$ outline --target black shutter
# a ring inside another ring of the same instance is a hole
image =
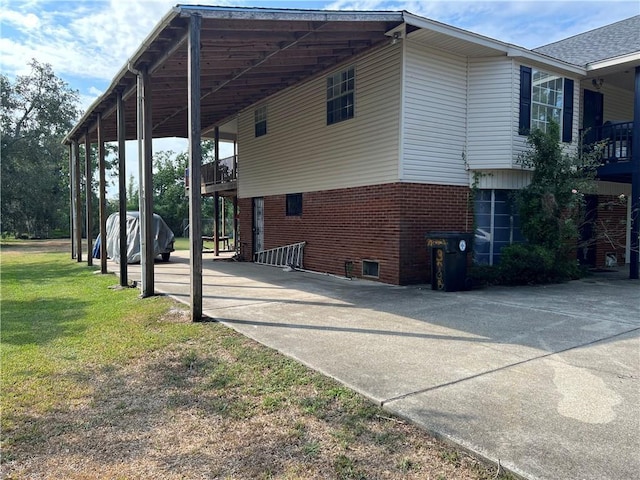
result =
[[[531,117],[531,104],[532,82],[532,70],[530,67],[522,66],[520,68],[520,99],[519,122],[519,135],[528,135],[530,131]]]
[[[570,79],[565,78],[564,81],[563,104],[562,141],[568,143],[572,141],[573,113],[574,81]]]

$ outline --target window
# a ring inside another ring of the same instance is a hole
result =
[[[531,129],[539,129],[546,132],[549,124],[552,121],[561,126],[562,118],[563,96],[563,80],[561,77],[537,70],[533,68],[532,75],[532,93],[531,116]]]
[[[255,109],[254,113],[255,123],[255,137],[259,137],[267,134],[267,106],[262,106]]]
[[[327,78],[327,125],[329,125],[349,119],[354,117],[354,100],[355,78],[355,68],[352,66]]]
[[[475,263],[493,265],[499,263],[502,248],[513,243],[519,243],[524,241],[519,229],[519,217],[513,196],[513,190],[483,190],[477,191],[474,201],[474,212],[476,225],[473,256]]]
[[[286,216],[302,216],[302,192],[297,194],[286,194]]]
[[[521,65],[520,76],[520,95],[519,134],[528,135],[531,129],[539,129],[546,132],[549,124],[553,121],[561,127],[562,142],[571,142],[573,126],[573,102],[574,84],[573,80],[561,77],[557,75]]]

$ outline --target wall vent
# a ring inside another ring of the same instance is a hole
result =
[[[379,262],[371,260],[362,260],[362,273],[363,277],[368,277],[379,278]]]

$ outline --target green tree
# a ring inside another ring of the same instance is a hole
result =
[[[2,200],[1,205],[2,232],[26,233],[32,236],[47,236],[57,230],[69,233],[69,191],[68,150],[61,142],[78,116],[78,94],[54,73],[50,65],[32,60],[29,65],[32,69],[28,75],[17,76],[13,82],[6,76],[0,75],[1,104],[0,109],[0,151],[2,156],[1,173]]]
[[[529,269],[534,266],[537,272],[537,281],[553,281],[562,280],[575,276],[577,272],[576,258],[574,253],[579,241],[579,230],[584,221],[585,209],[585,195],[595,192],[596,186],[595,179],[600,149],[595,147],[589,154],[577,152],[565,153],[559,141],[559,125],[551,124],[546,132],[535,130],[528,136],[528,143],[531,148],[518,159],[524,167],[532,169],[531,183],[517,193],[522,232],[530,247],[515,245],[504,249],[501,264],[503,268],[512,270],[525,266]],[[512,276],[526,282],[531,282],[522,272],[517,272]]]
[[[127,211],[137,211],[139,208],[139,197],[138,190],[135,183],[135,179],[133,175],[130,175],[128,181],[127,188],[126,207]]]
[[[180,235],[182,231],[182,220],[188,217],[188,200],[186,196],[184,177],[188,162],[188,154],[182,153],[177,155],[171,151],[162,151],[155,154],[153,160],[153,172],[154,212],[160,215],[176,235]]]

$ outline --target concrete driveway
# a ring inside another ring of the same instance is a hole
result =
[[[640,479],[640,283],[609,272],[563,285],[513,288],[494,288],[458,293],[435,292],[428,286],[399,287],[304,272],[285,272],[279,268],[216,260],[205,253],[203,279],[204,313],[252,338],[342,382],[393,412],[522,476],[533,479]],[[189,303],[188,252],[175,252],[170,263],[155,264],[156,290]],[[131,265],[130,278],[139,278],[139,266]]]

